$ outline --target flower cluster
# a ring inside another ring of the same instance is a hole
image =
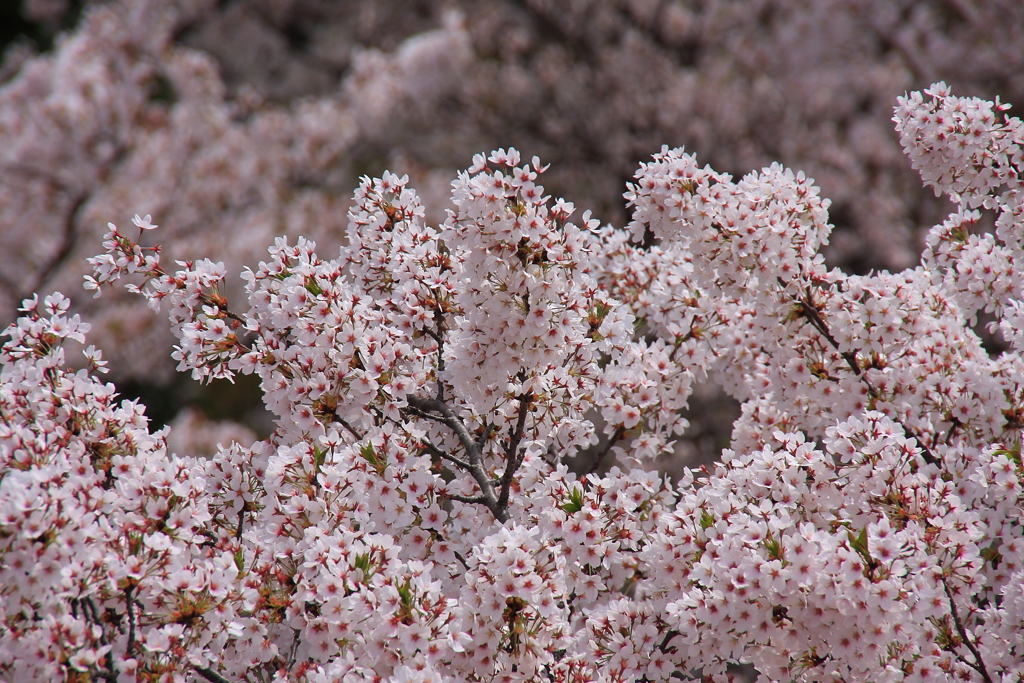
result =
[[[84,350],[90,368],[73,372],[65,368],[64,340],[81,341],[89,325],[66,315],[68,300],[57,294],[27,301],[1,352],[0,449],[3,470],[0,522],[2,528],[0,670],[7,681],[27,681],[80,679],[98,672],[112,680],[155,679],[180,669],[184,658],[200,669],[210,659],[200,653],[219,651],[252,627],[241,613],[251,592],[238,582],[239,569],[229,537],[223,540],[217,533],[218,517],[212,511],[203,463],[190,458],[166,458],[163,431],[151,434],[141,406],[117,400],[113,385],[100,382],[92,375],[105,364],[92,346]]]
[[[0,38],[0,224],[0,284],[0,327],[14,321],[20,301],[35,291],[70,291],[80,280],[85,258],[93,254],[93,226],[141,210],[159,217],[161,243],[170,259],[195,260],[215,253],[230,273],[258,260],[275,234],[304,235],[332,253],[345,228],[346,199],[360,174],[389,165],[409,172],[434,224],[442,222],[450,178],[485,140],[503,140],[555,164],[545,184],[620,225],[627,215],[618,199],[622,178],[636,160],[665,140],[685,140],[689,150],[719,168],[758,168],[778,158],[815,176],[833,205],[837,232],[827,250],[828,262],[861,272],[874,268],[901,269],[917,261],[919,237],[948,210],[921,188],[888,126],[892,96],[943,77],[962,92],[996,92],[1022,100],[1024,4],[983,0],[760,0],[756,10],[734,0],[687,2],[551,0],[447,0],[408,13],[400,0],[292,0],[268,10],[265,0],[109,0],[81,5],[64,0],[28,0],[10,5],[38,29],[12,43]],[[92,343],[120,357],[109,377],[165,387],[175,381],[170,354],[150,355],[151,347],[171,345],[165,327],[137,298],[111,295],[100,301],[75,301],[93,324]],[[61,39],[32,48],[32,40],[60,29]],[[229,276],[233,300],[242,288]]]
[[[166,431],[150,433],[143,411],[94,378],[103,360],[86,348],[87,370],[70,370],[62,344],[83,342],[86,328],[60,295],[28,300],[0,355],[0,674],[5,680],[234,681],[727,681],[733,664],[752,665],[769,681],[1018,681],[1024,676],[1024,465],[1024,367],[1019,333],[1024,296],[1013,264],[1023,257],[1018,180],[1021,123],[989,103],[954,98],[940,85],[901,100],[896,119],[909,152],[930,183],[960,203],[953,217],[935,228],[920,268],[855,277],[825,266],[829,205],[806,176],[774,165],[736,181],[668,148],[640,167],[625,196],[635,216],[626,231],[602,226],[564,200],[551,201],[538,181],[547,167],[510,149],[479,156],[454,182],[447,220],[433,228],[407,177],[363,178],[348,214],[348,243],[333,260],[321,257],[310,240],[277,238],[266,261],[243,274],[249,307],[234,310],[224,294],[225,267],[208,261],[182,262],[174,274],[162,269],[159,252],[111,227],[85,286],[99,295],[117,281],[169,313],[179,367],[202,379],[257,375],[277,429],[263,442],[222,446],[208,459],[166,454]],[[682,416],[695,381],[709,375],[744,404],[730,446],[714,469],[686,470],[675,483],[644,467],[688,427]],[[1010,350],[990,355],[970,325],[982,307],[1007,331]],[[994,234],[973,234],[982,211],[996,212]],[[567,461],[588,453],[587,471],[570,471]],[[135,217],[140,237],[152,219]]]

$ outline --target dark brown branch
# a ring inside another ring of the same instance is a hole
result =
[[[482,496],[468,497],[455,494],[443,494],[446,499],[471,504],[486,504],[486,499]]]
[[[436,381],[437,385],[436,400],[441,401],[445,400],[444,391],[444,384],[439,375],[445,371],[444,348],[445,331],[443,323],[443,314],[440,308],[435,309],[436,329],[432,335],[438,345],[437,352],[437,376]]]
[[[524,459],[519,453],[519,448],[525,432],[526,422],[533,399],[532,391],[518,396],[519,404],[516,426],[506,445],[506,467],[501,479],[501,485],[498,504],[503,510],[508,508],[511,486],[514,475]]]
[[[134,656],[135,648],[136,633],[135,632],[136,628],[134,607],[135,603],[133,594],[134,586],[130,586],[125,589],[126,609],[129,625],[128,641],[126,648],[126,652],[130,657]]]
[[[410,405],[406,410],[411,413],[419,417],[448,425],[444,416],[430,413],[430,412],[421,410]]]
[[[671,629],[666,633],[662,642],[659,646],[659,651],[664,654],[668,652],[668,646],[670,641],[681,633],[678,630]]]
[[[864,383],[872,400],[880,398],[880,393],[872,384],[853,353],[840,351],[840,344],[831,333],[828,326],[811,300],[811,293],[808,288],[806,299],[797,299],[805,318],[833,348],[837,352],[842,356],[856,376]],[[913,430],[907,426],[897,417],[892,417],[893,421],[900,425],[906,434],[914,436],[921,450],[921,455],[925,462],[934,465],[938,465],[940,461],[938,457],[934,455],[925,443],[923,438]]]
[[[298,649],[301,637],[301,632],[298,628],[293,628],[293,642],[291,647],[286,666],[286,669],[290,670],[294,665],[296,661]]]
[[[442,344],[443,338],[434,330],[429,329],[425,327],[422,332],[437,342],[439,346]]]
[[[428,452],[448,461],[467,471],[470,469],[471,465],[468,463],[458,458],[447,453],[426,439],[420,439],[421,444],[425,447]]]
[[[966,664],[976,670],[986,683],[993,683],[993,679],[988,672],[985,666],[981,655],[976,646],[970,638],[963,624],[956,607],[954,597],[946,579],[942,578],[944,589],[950,604],[951,613],[955,627],[963,642],[975,658],[975,663],[964,660]]]
[[[950,427],[944,440],[946,445],[951,445],[952,439],[963,424],[959,419],[954,416],[950,418]]]
[[[100,641],[103,645],[107,645],[106,630],[98,612],[97,608],[91,597],[87,597],[82,600],[83,608],[83,613],[88,620],[100,627]]]
[[[470,567],[466,561],[458,551],[453,551],[453,552],[457,559],[462,565],[468,573]]]
[[[223,313],[225,317],[235,321],[244,325],[246,321],[241,317],[225,307],[216,299],[209,295],[203,294],[199,296],[205,305],[216,308]],[[247,350],[251,350],[244,344],[236,338],[236,342]]]
[[[437,420],[449,426],[456,434],[467,453],[472,454],[477,451],[475,441],[462,422],[445,402],[434,399],[425,399],[410,395],[407,399],[409,406],[422,413],[424,417]]]
[[[482,449],[486,444],[494,430],[494,424],[488,423],[481,437],[477,442],[479,447]]]
[[[592,474],[597,471],[604,459],[626,432],[625,428],[619,426],[610,438],[605,447],[586,470],[585,474]]]
[[[211,683],[231,683],[228,679],[218,674],[209,668],[203,667],[193,667],[193,670],[198,674]]]
[[[60,244],[55,254],[53,254],[38,272],[33,280],[25,290],[29,295],[40,290],[53,275],[56,270],[67,261],[74,249],[77,239],[76,229],[78,213],[89,197],[88,193],[78,193],[72,197],[70,205],[64,217]],[[23,294],[16,297],[15,305],[19,304],[27,296]]]
[[[118,673],[111,669],[97,669],[92,670],[92,674],[103,680],[108,681],[111,683],[115,683],[118,679]]]
[[[342,426],[359,441],[361,441],[364,439],[364,435],[361,434],[354,428],[345,420],[339,418],[339,421]]]
[[[85,620],[99,627],[100,632],[99,641],[104,647],[111,644],[107,634],[107,629],[94,602],[91,597],[86,597],[76,601],[72,601],[72,613],[77,617],[76,602],[82,606],[82,615]],[[106,669],[96,668],[92,671],[97,676],[112,683],[116,682],[117,678],[115,671],[112,652],[108,650],[106,657]]]
[[[840,344],[831,333],[827,325],[821,317],[819,312],[810,301],[811,296],[809,291],[807,298],[798,301],[804,316],[811,324],[845,360],[851,369],[867,386],[872,400],[879,396],[877,389],[869,382],[854,353],[839,351]]]

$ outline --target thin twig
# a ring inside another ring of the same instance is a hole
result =
[[[494,430],[494,426],[492,423],[488,423],[486,426],[483,434],[477,442],[478,446],[482,449],[486,444]]]
[[[986,683],[994,683],[985,666],[981,655],[976,646],[971,640],[961,620],[955,604],[954,597],[946,579],[944,577],[942,580],[946,595],[949,601],[954,624],[963,642],[973,655],[975,659],[975,663],[968,662],[965,658],[963,661],[978,672]]]
[[[247,322],[242,317],[223,306],[218,300],[207,294],[200,294],[201,301],[208,306],[217,308],[221,312],[228,318],[244,325]],[[247,350],[252,350],[244,344],[236,338],[236,343]]]
[[[294,665],[297,657],[297,653],[300,641],[301,633],[300,629],[293,628],[293,640],[286,666],[286,669],[291,669]]]
[[[819,312],[810,301],[811,295],[808,291],[808,298],[797,300],[800,306],[804,316],[812,325],[844,359],[853,372],[865,383],[868,388],[870,397],[874,399],[879,395],[877,390],[866,376],[855,355],[848,351],[839,351],[840,344],[831,333],[827,325],[821,317]]]
[[[668,652],[668,645],[671,640],[680,634],[680,632],[674,629],[670,629],[666,634],[662,642],[659,646],[659,649],[663,654]]]
[[[447,419],[442,415],[431,414],[430,412],[421,410],[410,405],[405,409],[409,412],[419,417],[441,423],[447,425]]]
[[[453,551],[453,552],[457,559],[463,566],[468,573],[470,567],[466,561],[458,551]]]
[[[523,461],[519,453],[519,449],[524,433],[530,406],[533,400],[532,391],[518,396],[519,404],[516,426],[506,446],[506,466],[501,481],[500,493],[497,504],[503,509],[508,509],[511,486],[515,473]]]
[[[618,426],[615,431],[602,451],[593,461],[585,473],[587,475],[595,473],[600,466],[602,462],[615,445],[622,437],[626,431],[624,427]]]
[[[440,376],[445,371],[444,349],[445,329],[443,323],[443,315],[441,309],[435,309],[436,330],[433,336],[438,346],[437,351],[437,368],[436,372],[437,376],[436,381],[437,385],[436,400],[440,401],[444,401],[444,384]]]
[[[104,646],[110,645],[110,641],[107,636],[106,624],[102,621],[97,608],[91,597],[86,597],[79,601],[82,607],[83,615],[86,621],[91,622],[100,628],[99,642]],[[112,678],[109,674],[114,671],[114,664],[112,651],[108,650],[106,657],[107,666],[106,670],[100,669],[95,670],[96,675],[110,681],[117,681],[116,673]]]
[[[100,642],[104,645],[108,645],[105,626],[101,620],[98,610],[91,597],[86,597],[83,601],[83,611],[87,619],[100,627]]]
[[[421,438],[420,441],[427,451],[441,458],[449,461],[463,469],[468,471],[471,467],[470,464],[458,458],[447,453],[426,439]]]
[[[796,299],[804,316],[810,323],[843,358],[854,373],[865,385],[872,400],[879,398],[880,392],[874,386],[858,363],[856,355],[848,351],[840,351],[840,344],[831,333],[828,326],[812,302],[812,294],[808,287],[806,299]],[[890,418],[904,429],[905,433],[914,436],[921,450],[921,455],[925,462],[934,465],[940,464],[940,459],[931,452],[921,435],[903,423],[898,416]]]
[[[119,676],[117,672],[111,669],[101,669],[97,668],[92,671],[93,675],[101,679],[114,683],[117,681]]]
[[[339,419],[340,424],[354,436],[358,441],[362,441],[364,439],[364,435],[361,434],[345,420],[340,418]]]
[[[472,454],[477,451],[475,440],[462,422],[445,402],[434,399],[425,399],[410,395],[407,399],[409,406],[423,414],[422,416],[442,422],[448,426],[455,432],[467,453]],[[432,414],[437,412],[439,415]]]

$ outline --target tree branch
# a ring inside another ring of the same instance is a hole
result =
[[[463,469],[468,471],[471,467],[470,464],[458,458],[447,453],[426,439],[419,439],[427,451],[458,466]]]
[[[301,636],[301,631],[297,628],[293,628],[293,641],[285,668],[290,670],[295,664]]]
[[[474,454],[479,455],[474,439],[462,422],[445,402],[434,399],[425,399],[415,396],[408,396],[407,400],[409,405],[419,411],[423,412],[425,417],[443,422],[455,432],[466,452],[472,456]],[[429,414],[438,412],[439,416]],[[473,461],[471,456],[471,464]]]
[[[992,678],[986,668],[981,655],[976,646],[971,640],[961,620],[955,604],[954,597],[946,579],[942,579],[945,592],[949,601],[952,616],[955,627],[963,642],[975,658],[975,663],[963,660],[966,664],[976,670],[982,677],[985,683],[994,683]]]
[[[668,649],[670,641],[681,633],[675,629],[671,629],[666,632],[665,636],[662,642],[658,647],[663,654],[668,652]]]
[[[422,418],[427,419],[447,425],[447,420],[441,415],[436,415],[427,411],[421,410],[410,405],[407,409],[410,413]]]
[[[212,669],[204,667],[191,667],[195,672],[211,683],[231,683],[229,680],[213,671]]]
[[[72,196],[70,205],[65,214],[62,229],[61,241],[57,250],[37,273],[33,281],[26,289],[27,293],[38,292],[54,274],[56,270],[66,262],[74,249],[78,236],[76,230],[78,213],[89,197],[87,193],[82,192]],[[15,303],[18,304],[26,296],[20,296]]]
[[[126,652],[130,657],[134,655],[136,643],[136,633],[135,632],[136,628],[134,608],[134,595],[133,597],[134,586],[130,586],[125,589],[126,609],[129,625],[128,641],[126,648]]]
[[[626,432],[625,427],[619,426],[610,438],[604,449],[601,452],[593,461],[587,469],[585,474],[592,474],[596,472],[603,460]]]
[[[236,540],[241,540],[243,535],[243,530],[246,510],[244,502],[238,514],[238,524],[236,530],[235,536]]]
[[[876,399],[881,395],[870,381],[852,352],[841,352],[839,343],[831,333],[828,326],[813,303],[810,289],[808,287],[806,299],[796,299],[805,318],[844,359],[857,377],[865,384],[872,400]],[[906,433],[913,436],[921,449],[922,458],[929,464],[938,465],[940,461],[938,457],[933,454],[919,434],[907,426],[897,417],[892,417],[893,421],[900,425]]]
[[[427,399],[408,395],[407,400],[409,406],[426,418],[441,422],[453,430],[458,437],[468,457],[468,462],[464,468],[473,476],[481,490],[482,503],[489,509],[497,520],[503,523],[508,520],[507,507],[499,505],[493,486],[482,464],[483,445],[475,440],[461,420],[443,400]]]
[[[492,423],[488,423],[485,428],[484,432],[480,438],[477,442],[478,446],[482,449],[486,444],[494,430],[494,426]]]
[[[516,471],[522,463],[522,458],[519,454],[519,449],[525,430],[526,422],[533,399],[532,391],[518,396],[519,404],[516,426],[506,445],[506,466],[501,481],[500,493],[497,504],[504,510],[508,507],[511,485]]]
[[[437,374],[436,381],[437,387],[436,400],[440,401],[444,401],[444,385],[439,375],[445,371],[444,348],[445,331],[443,323],[443,314],[440,308],[435,309],[436,329],[432,335],[438,345],[437,352]]]
[[[483,496],[468,497],[455,494],[450,494],[444,493],[444,497],[448,499],[469,504],[482,504],[487,502]]]
[[[339,421],[342,426],[359,441],[363,441],[364,436],[361,434],[354,428],[345,420],[339,418]]]

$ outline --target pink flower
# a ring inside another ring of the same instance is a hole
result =
[[[151,230],[157,228],[158,226],[151,223],[151,214],[146,214],[143,218],[136,214],[131,221],[141,230]]]

